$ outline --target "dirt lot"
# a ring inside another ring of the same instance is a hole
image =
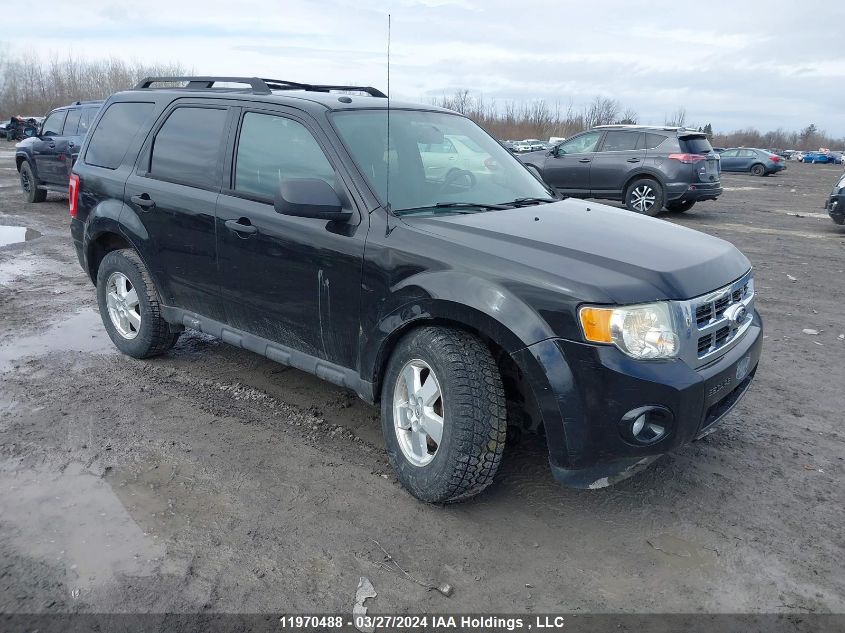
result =
[[[684,215],[665,218],[735,242],[755,264],[759,308],[767,328],[764,355],[753,389],[715,434],[657,462],[651,469],[610,489],[574,492],[554,484],[541,441],[532,437],[510,446],[496,483],[476,500],[448,507],[424,506],[401,489],[386,463],[376,409],[315,378],[197,334],[185,334],[171,354],[146,362],[115,354],[96,311],[93,288],[77,264],[69,235],[66,199],[52,194],[45,204],[26,205],[19,194],[9,145],[0,147],[0,225],[30,227],[29,240],[0,250],[0,612],[264,612],[351,611],[359,576],[369,576],[379,596],[368,602],[371,612],[693,612],[820,613],[845,611],[845,428],[845,320],[843,316],[845,228],[833,225],[821,206],[841,167],[790,164],[787,173],[767,178],[725,174],[725,195]],[[455,586],[450,599],[374,565],[385,558],[376,541],[420,582]]]

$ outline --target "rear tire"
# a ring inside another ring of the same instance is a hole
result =
[[[102,321],[112,341],[121,352],[134,358],[143,359],[164,353],[174,345],[179,336],[179,332],[172,332],[170,326],[162,317],[160,298],[147,269],[137,253],[131,249],[122,249],[109,252],[103,259],[97,272],[97,298]]]
[[[625,203],[627,208],[631,211],[650,216],[655,216],[662,210],[664,203],[664,194],[662,186],[655,179],[645,178],[640,178],[632,182],[628,187],[625,193]]]
[[[428,326],[411,332],[398,343],[387,366],[382,387],[382,425],[389,460],[400,482],[413,495],[424,502],[437,503],[454,502],[474,496],[490,485],[499,466],[506,441],[507,417],[503,385],[496,362],[487,348],[477,337],[458,329]]]
[[[21,165],[20,172],[20,178],[21,186],[25,199],[29,203],[39,203],[45,201],[47,196],[47,191],[38,187],[39,184],[28,161],[24,161]]]
[[[675,212],[680,213],[685,212],[689,210],[695,205],[696,201],[690,200],[685,201],[667,202],[665,206],[667,210],[671,212]]]
[[[766,175],[766,171],[764,165],[760,164],[753,164],[750,170],[752,175],[756,176],[761,177]]]

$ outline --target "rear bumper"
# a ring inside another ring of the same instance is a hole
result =
[[[667,184],[666,189],[666,199],[671,202],[686,201],[694,201],[715,200],[722,194],[723,190],[720,182],[714,183],[675,183]]]
[[[755,310],[752,324],[741,341],[723,356],[702,368],[692,369],[681,360],[644,362],[631,359],[614,347],[591,345],[559,339],[546,340],[518,352],[513,356],[527,374],[543,418],[552,472],[561,484],[579,488],[596,488],[609,485],[640,470],[660,456],[709,433],[747,392],[755,375],[762,348],[762,322]],[[635,445],[623,436],[625,415],[640,407],[658,407],[669,412],[668,433],[651,446]]]

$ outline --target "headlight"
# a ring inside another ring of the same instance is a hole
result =
[[[592,342],[614,344],[624,353],[636,359],[663,359],[677,357],[679,349],[679,338],[676,332],[669,304],[665,302],[654,303],[610,308],[585,306],[580,308],[579,316],[585,339]]]

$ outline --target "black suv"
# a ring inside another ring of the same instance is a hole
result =
[[[578,487],[601,487],[632,473],[660,455],[709,432],[747,390],[757,369],[763,328],[755,307],[751,264],[732,244],[699,232],[599,204],[558,199],[511,154],[466,117],[437,107],[389,102],[377,89],[299,84],[277,80],[202,77],[150,79],[107,100],[83,146],[70,181],[71,230],[80,263],[95,284],[103,323],[115,345],[130,357],[143,358],[168,351],[185,327],[198,330],[354,390],[363,400],[380,403],[387,453],[401,483],[418,498],[433,502],[454,501],[477,493],[490,484],[502,457],[508,422],[545,430],[553,473],[561,482]],[[440,147],[465,144],[444,169]],[[181,88],[155,88],[158,81],[185,83]],[[238,81],[247,89],[217,87]]]
[[[66,192],[72,167],[77,157],[85,136],[103,101],[82,102],[78,101],[73,104],[61,107],[51,111],[39,128],[36,134],[23,140],[16,145],[16,164],[20,177],[21,187],[27,202],[41,202],[45,200],[49,190]]]
[[[654,216],[665,206],[669,211],[682,212],[689,210],[697,201],[716,200],[721,193],[719,157],[703,133],[684,128],[613,125],[596,127],[572,137],[548,151],[526,153],[518,157],[547,183],[563,195],[582,198],[594,198],[624,201],[629,210]]]

